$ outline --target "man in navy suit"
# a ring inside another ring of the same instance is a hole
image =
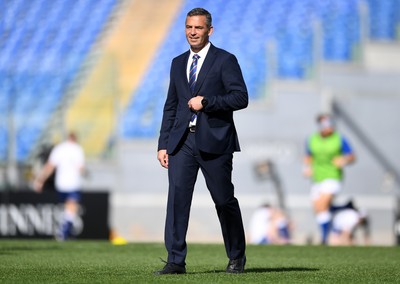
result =
[[[234,194],[234,186],[231,180],[232,174],[233,152],[241,151],[233,119],[233,111],[246,108],[248,104],[248,94],[239,64],[235,56],[210,44],[209,37],[213,31],[211,14],[203,8],[195,8],[188,13],[186,19],[186,37],[191,49],[172,60],[169,89],[163,112],[163,116],[158,145],[158,159],[162,167],[168,168],[169,187],[165,233],[165,244],[168,254],[168,260],[162,270],[156,272],[156,274],[180,274],[186,272],[185,263],[187,251],[186,236],[193,192],[199,168],[202,172],[214,203],[221,226],[226,252],[229,259],[226,273],[242,273],[246,262],[245,249],[245,236],[239,203]]]

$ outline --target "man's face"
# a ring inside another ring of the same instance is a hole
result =
[[[198,15],[200,16],[192,16],[186,18],[186,37],[189,44],[193,52],[198,53],[209,41],[209,37],[212,33],[214,27],[208,27],[206,23],[206,16]]]
[[[328,118],[329,117],[325,117],[321,119],[318,124],[320,131],[321,135],[323,136],[327,136],[331,135],[334,131],[334,125],[332,119]]]

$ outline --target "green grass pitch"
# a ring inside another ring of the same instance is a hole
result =
[[[0,283],[336,283],[400,283],[400,247],[335,247],[313,246],[258,246],[248,245],[247,250],[246,274],[231,275],[224,272],[227,262],[223,244],[188,244],[187,275],[174,275],[154,276],[153,272],[163,267],[160,257],[165,259],[166,253],[162,243],[134,243],[117,246],[105,241],[74,241],[62,243],[48,240],[0,240]]]

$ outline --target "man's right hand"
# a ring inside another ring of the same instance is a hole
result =
[[[158,153],[158,157],[157,157],[162,167],[167,168],[168,168],[168,155],[166,150],[159,150]]]
[[[33,188],[35,192],[40,193],[42,192],[43,186],[43,182],[41,180],[37,179],[35,179],[33,184]]]

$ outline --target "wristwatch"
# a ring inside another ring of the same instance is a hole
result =
[[[205,107],[208,105],[208,100],[205,98],[204,97],[201,101],[202,106]]]

